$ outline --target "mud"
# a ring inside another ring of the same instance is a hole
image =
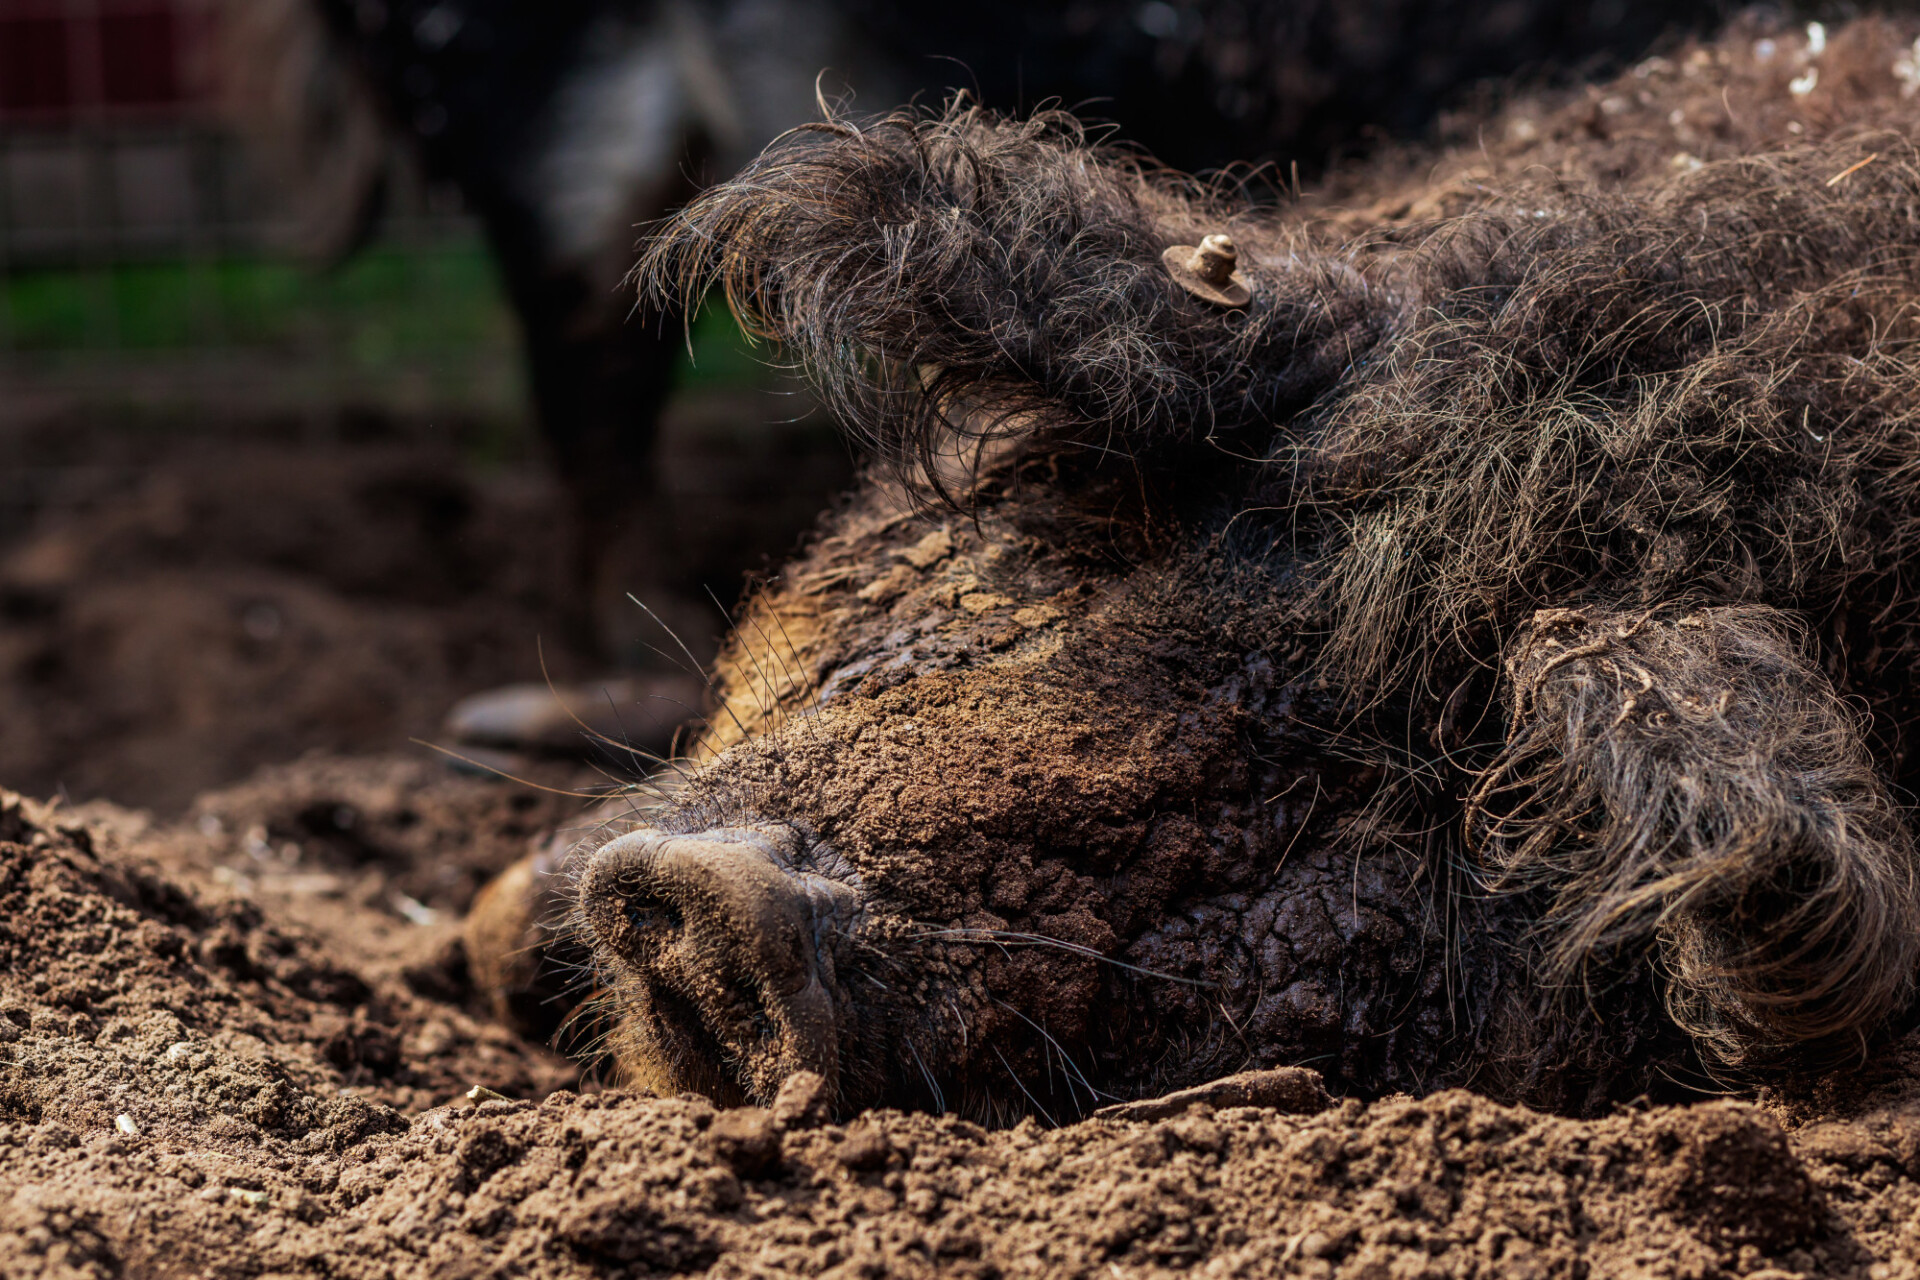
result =
[[[120,455],[5,527],[0,780],[44,795],[109,796],[156,810],[0,796],[0,1274],[41,1277],[791,1275],[1140,1275],[1797,1277],[1920,1277],[1920,1032],[1891,1041],[1840,1072],[1686,1106],[1630,1102],[1582,1120],[1498,1104],[1464,1090],[1319,1103],[1314,1088],[1200,1090],[1117,1117],[988,1129],[950,1115],[873,1110],[833,1123],[800,1075],[763,1110],[622,1089],[493,1023],[472,981],[459,923],[479,886],[554,830],[585,823],[584,800],[451,772],[410,746],[461,692],[532,676],[533,635],[560,677],[591,660],[551,630],[554,498],[535,484],[473,468],[446,442],[385,438],[350,449],[291,438],[163,456]],[[994,575],[977,529],[926,534],[903,523],[864,532],[891,548],[882,573],[857,544],[815,548],[820,590],[762,606],[776,643],[732,650],[736,714],[708,745],[779,727],[783,702],[850,641],[830,610],[849,609],[899,652],[968,661],[1043,639],[1085,601],[1055,598],[1062,582]],[[998,906],[1060,917],[1076,885],[1039,864]],[[880,628],[885,610],[909,596],[940,597],[942,641]],[[1510,151],[1577,135],[1588,104],[1578,101]],[[1155,722],[1149,707],[1127,725],[1089,724],[1088,745]],[[1666,115],[1647,107],[1642,143],[1668,148]],[[1000,839],[1026,839],[1010,811],[983,811]],[[1098,787],[1098,750],[1062,787]],[[584,780],[557,767],[534,780],[570,790]],[[1205,941],[1167,937],[1155,964]],[[1291,854],[1313,872],[1311,838]],[[991,763],[989,743],[958,764]]]
[[[561,679],[586,663],[555,624],[562,603],[546,584],[558,580],[560,549],[549,535],[554,498],[540,486],[474,479],[451,448],[406,441],[356,446],[269,439],[193,440],[151,463],[137,457],[89,471],[66,467],[0,563],[7,623],[0,677],[0,775],[28,790],[178,810],[197,793],[310,749],[392,749],[434,733],[452,698],[524,675],[543,633]]]
[[[416,924],[375,899],[270,881],[233,839],[99,805],[69,810],[6,796],[0,815],[0,1255],[18,1276],[914,1275],[1200,1275],[1413,1276],[1905,1276],[1920,1274],[1920,1037],[1897,1042],[1823,1095],[1644,1108],[1581,1122],[1498,1105],[1463,1091],[1316,1106],[1307,1090],[1286,1111],[1193,1102],[1153,1122],[1097,1118],[1054,1130],[1032,1120],[999,1132],[931,1113],[874,1112],[831,1125],[800,1076],[767,1111],[601,1090],[566,1064],[474,1018],[464,1005],[451,916]],[[421,812],[444,849],[514,840],[492,784],[452,778]],[[339,772],[282,770],[277,786],[290,802],[352,789]],[[207,799],[202,812],[262,813],[272,783]],[[390,853],[398,880],[445,860],[423,844]],[[466,1101],[476,1084],[505,1097]]]

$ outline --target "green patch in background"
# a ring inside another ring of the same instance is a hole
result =
[[[749,341],[724,304],[709,304],[686,330],[676,326],[670,330],[681,344],[677,386],[693,388],[748,388],[766,383],[769,363],[778,363],[779,354],[769,343]]]
[[[517,317],[508,305],[492,259],[479,239],[466,237],[430,245],[378,245],[331,271],[315,271],[297,262],[263,256],[141,262],[26,270],[0,276],[0,402],[23,389],[95,420],[176,424],[182,430],[214,420],[291,418],[316,423],[370,413],[396,422],[459,423],[477,462],[501,462],[534,447]],[[665,334],[681,348],[677,386],[694,394],[764,385],[769,348],[750,346],[724,307],[711,307],[687,330],[672,321]]]
[[[242,348],[305,351],[356,370],[377,373],[462,354],[481,364],[519,356],[517,327],[489,255],[477,241],[423,249],[375,248],[335,270],[317,273],[291,262],[248,258],[120,264],[96,268],[32,270],[0,277],[0,350],[21,353],[76,351],[145,353]],[[723,307],[707,308],[692,327],[690,358],[679,325],[668,326],[668,336],[683,344],[681,376],[688,385],[747,385],[759,379],[764,348],[755,353]]]
[[[489,257],[474,243],[423,250],[374,249],[332,272],[316,273],[281,260],[241,258],[121,264],[96,268],[26,271],[3,279],[4,305],[0,307],[0,345],[21,352],[72,350],[145,352],[233,347],[304,348],[319,344],[345,355],[351,363],[378,370],[426,354],[466,351],[491,354],[513,349],[517,339]]]

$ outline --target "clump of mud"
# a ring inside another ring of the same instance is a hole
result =
[[[454,928],[458,888],[427,888],[431,866],[493,863],[521,844],[529,821],[503,785],[426,774],[382,793],[375,780],[387,764],[314,761],[208,798],[178,827],[100,805],[73,810],[0,795],[0,1249],[11,1275],[72,1277],[780,1274],[1140,1275],[1203,1268],[1202,1275],[1430,1276],[1557,1275],[1894,1277],[1920,1274],[1920,1037],[1893,1044],[1837,1096],[1640,1109],[1582,1122],[1494,1104],[1465,1092],[1330,1103],[1313,1115],[1193,1103],[1150,1122],[1097,1118],[1054,1130],[1030,1120],[996,1133],[949,1117],[876,1111],[831,1124],[803,1075],[767,1110],[600,1091],[566,1063],[474,1017]],[[286,825],[322,808],[353,808],[378,856],[355,865],[326,841]],[[300,869],[266,870],[247,833],[298,846]]]

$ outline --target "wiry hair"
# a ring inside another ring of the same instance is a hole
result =
[[[1919,376],[1912,349],[1920,273],[1920,154],[1905,137],[1887,136],[1719,163],[1646,194],[1531,193],[1539,203],[1474,214],[1442,226],[1396,263],[1419,307],[1317,424],[1306,446],[1307,495],[1342,531],[1325,564],[1320,597],[1330,616],[1329,670],[1363,686],[1415,678],[1500,638],[1543,601],[1665,600],[1676,593],[1807,605],[1896,570],[1916,542]],[[1836,187],[1828,179],[1872,153],[1879,158]]]
[[[884,455],[939,475],[941,459],[979,439],[1038,432],[1137,456],[1159,445],[1261,428],[1298,412],[1337,379],[1355,352],[1371,345],[1391,308],[1356,273],[1327,255],[1305,256],[1284,238],[1266,239],[1240,269],[1260,283],[1253,307],[1230,315],[1168,289],[1160,251],[1228,225],[1231,211],[1204,188],[1119,150],[1092,146],[1074,117],[1054,111],[1011,122],[958,99],[943,115],[901,112],[866,126],[833,121],[789,132],[733,179],[694,202],[657,235],[637,274],[660,302],[692,310],[715,279],[748,330],[792,345],[829,408]]]
[[[1063,116],[1004,122],[969,106],[795,133],[667,225],[643,267],[655,291],[696,294],[717,280],[746,323],[796,352],[841,418],[897,460],[927,461],[969,431],[1121,446],[1135,456],[1233,432],[1268,461],[1257,483],[1306,566],[1294,634],[1315,637],[1319,670],[1358,707],[1397,707],[1412,733],[1469,763],[1444,736],[1444,698],[1507,659],[1508,745],[1482,767],[1464,807],[1488,883],[1541,894],[1546,967],[1563,980],[1655,955],[1673,1016],[1714,1060],[1740,1065],[1854,1044],[1909,999],[1920,936],[1920,885],[1912,841],[1867,753],[1866,734],[1821,667],[1880,709],[1912,710],[1916,602],[1902,571],[1920,536],[1920,369],[1913,352],[1920,272],[1920,108],[1883,97],[1871,119],[1900,131],[1853,131],[1679,171],[1627,175],[1610,190],[1518,175],[1463,217],[1342,240],[1304,220],[1265,215],[1087,139]],[[1190,300],[1160,267],[1161,249],[1225,227],[1233,231],[1254,298],[1244,313]],[[1817,620],[1826,652],[1807,658],[1798,619]]]
[[[1570,987],[1583,987],[1600,962],[1652,946],[1665,977],[1670,1015],[1725,1064],[1755,1064],[1800,1045],[1850,1046],[1908,999],[1920,943],[1913,841],[1872,769],[1856,719],[1805,661],[1796,628],[1774,610],[1744,605],[1685,612],[1542,611],[1507,662],[1509,741],[1467,798],[1467,828],[1495,887],[1543,889],[1547,974]]]

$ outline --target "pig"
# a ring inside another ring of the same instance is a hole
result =
[[[800,556],[747,602],[714,672],[713,715],[691,750],[527,889],[489,895],[478,920],[519,920],[541,896],[563,903],[564,933],[590,958],[593,1041],[632,1086],[764,1104],[797,1072],[817,1072],[840,1110],[885,1105],[1057,1120],[1252,1067],[1308,1066],[1355,1095],[1460,1085],[1573,1113],[1639,1094],[1712,1090],[1848,1061],[1907,1013],[1920,941],[1920,883],[1909,816],[1920,602],[1905,563],[1920,531],[1920,111],[1915,30],[1873,20],[1839,31],[1743,27],[1558,107],[1526,102],[1488,125],[1500,144],[1349,173],[1343,206],[1263,207],[1091,139],[1070,115],[998,116],[969,103],[797,130],[660,228],[641,267],[657,299],[686,304],[717,287],[750,331],[780,344],[875,463]]]

